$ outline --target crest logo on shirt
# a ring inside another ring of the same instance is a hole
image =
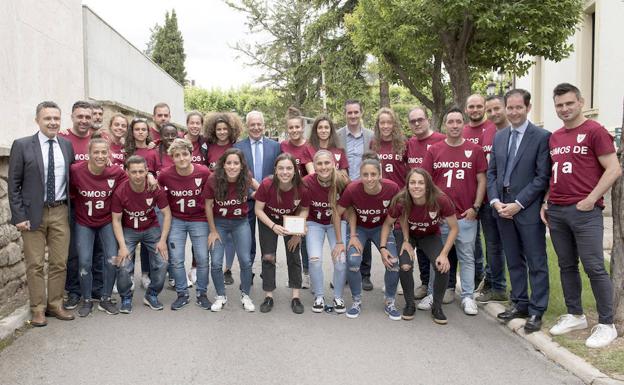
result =
[[[587,134],[578,134],[577,137],[577,143],[579,143],[579,144],[585,139],[586,135]]]
[[[341,154],[334,154],[334,156],[337,162],[339,162],[341,158]]]
[[[115,184],[115,179],[107,179],[107,181],[109,188],[113,188],[113,187]]]
[[[194,180],[197,187],[200,187],[202,182],[202,178],[195,178]]]
[[[431,219],[435,219],[437,215],[437,211],[429,211],[429,215]]]
[[[417,225],[416,227],[416,225],[411,225],[410,228],[412,230],[416,230]]]
[[[299,203],[302,201],[298,199],[299,200],[294,200],[293,202],[295,206],[299,206]]]
[[[148,206],[151,206],[153,201],[153,198],[146,198],[146,202]]]
[[[383,200],[382,202],[384,207],[388,208],[387,207],[389,206],[390,202],[390,200]]]
[[[428,151],[431,146],[431,144],[427,144],[426,147],[426,148]]]
[[[472,150],[466,150],[464,151],[466,158],[470,158],[470,157],[472,154]]]

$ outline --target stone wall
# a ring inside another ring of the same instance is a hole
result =
[[[22,246],[23,242],[20,234],[14,226],[9,223],[11,217],[8,198],[8,187],[7,182],[9,158],[6,149],[1,149],[0,158],[0,318],[9,314],[19,307],[27,303],[28,299],[25,265]]]

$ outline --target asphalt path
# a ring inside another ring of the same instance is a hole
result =
[[[202,309],[192,303],[178,311],[171,311],[169,306],[175,298],[175,292],[167,288],[160,296],[166,310],[156,312],[142,305],[143,290],[138,288],[134,296],[134,310],[132,314],[107,315],[96,310],[92,315],[69,322],[48,319],[48,327],[29,329],[0,353],[0,384],[60,384],[320,384],[502,384],[582,384],[581,380],[547,359],[520,338],[481,311],[479,315],[472,317],[464,315],[457,301],[443,307],[450,322],[445,327],[433,323],[429,312],[418,311],[413,321],[390,321],[383,311],[383,272],[378,254],[374,252],[373,282],[376,289],[364,293],[362,313],[356,320],[329,313],[316,314],[311,311],[312,297],[308,290],[301,291],[305,314],[297,315],[290,310],[290,290],[286,288],[287,274],[285,258],[280,242],[278,256],[278,288],[275,292],[275,306],[272,312],[265,314],[258,312],[263,296],[259,274],[260,267],[258,259],[254,268],[256,275],[251,295],[257,311],[249,314],[242,309],[237,288],[240,281],[235,268],[235,285],[226,287],[229,301],[221,312],[213,313]],[[326,283],[330,277],[329,250],[324,265]],[[399,296],[396,304],[403,308],[403,297]],[[350,306],[350,292],[346,288],[345,297]],[[326,290],[326,300],[332,296],[329,286]],[[210,284],[209,297],[214,296],[214,288]]]

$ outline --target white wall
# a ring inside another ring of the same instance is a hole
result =
[[[83,10],[85,34],[85,44],[86,76],[87,80],[86,91],[90,99],[114,101],[133,108],[151,114],[156,103],[161,102],[167,102],[171,109],[172,121],[181,124],[185,124],[184,103],[184,94],[182,86],[94,13],[87,6],[83,6]]]
[[[624,5],[621,1],[605,0],[595,0],[596,20],[595,57],[594,104],[592,112],[592,118],[598,121],[611,131],[622,125],[622,104],[624,96],[624,66],[624,51],[621,47],[624,34],[622,23],[624,19]],[[569,82],[579,87],[586,101],[585,110],[590,110],[589,68],[590,54],[587,37],[582,30],[569,39],[575,50],[568,58],[558,63],[542,61],[541,72],[541,82],[536,70],[540,66],[534,66],[527,75],[516,80],[516,86],[530,91],[534,96],[533,110],[530,119],[535,122],[544,123],[544,128],[553,131],[562,126],[561,122],[556,115],[552,98],[552,89],[561,82]]]
[[[0,132],[0,148],[9,149],[14,139],[35,133],[38,129],[34,121],[36,104],[44,100],[51,100],[59,104],[62,111],[62,125],[69,128],[71,105],[76,101],[85,97],[84,85],[82,23],[80,0],[0,0],[0,7],[0,114],[3,120]]]

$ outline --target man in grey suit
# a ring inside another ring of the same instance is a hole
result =
[[[246,124],[248,131],[248,138],[234,144],[234,147],[240,149],[243,153],[248,166],[253,173],[255,180],[260,184],[265,177],[273,174],[275,160],[280,153],[280,148],[279,143],[264,136],[265,132],[265,125],[263,115],[260,111],[250,111],[246,117]],[[251,263],[252,269],[255,258],[256,250],[255,232],[256,224],[256,218],[254,210],[255,206],[255,200],[251,197],[248,201],[249,210],[248,215],[252,235],[251,250]]]
[[[519,89],[515,89],[508,92],[504,98],[507,117],[512,126],[497,132],[494,139],[488,172],[488,195],[494,216],[497,220],[510,275],[511,287],[511,307],[503,313],[498,314],[498,318],[506,322],[516,318],[528,318],[524,327],[525,332],[530,333],[541,329],[541,316],[547,309],[549,293],[549,283],[545,236],[545,227],[540,218],[540,208],[549,182],[551,167],[548,144],[550,132],[536,126],[526,119],[531,108],[529,91]],[[531,295],[529,299],[527,277],[531,287]]]
[[[360,168],[363,153],[369,150],[371,141],[374,136],[373,131],[362,126],[362,108],[361,103],[357,100],[347,100],[345,103],[345,115],[347,124],[336,132],[337,136],[337,145],[344,149],[348,159],[349,167],[349,179],[354,180],[359,179],[360,175]],[[372,290],[373,286],[370,280],[371,262],[371,244],[368,240],[364,247],[360,270],[362,277],[362,288],[368,291]]]
[[[46,101],[39,104],[36,109],[36,121],[40,130],[34,135],[15,140],[11,149],[9,163],[9,199],[12,217],[11,221],[22,234],[32,316],[31,325],[41,327],[47,325],[46,314],[62,320],[71,320],[75,317],[62,307],[70,235],[69,230],[68,192],[69,188],[69,167],[75,157],[71,143],[57,136],[60,127],[61,117],[60,108],[53,102]],[[47,289],[44,275],[45,253],[46,245],[48,249],[48,270]]]

